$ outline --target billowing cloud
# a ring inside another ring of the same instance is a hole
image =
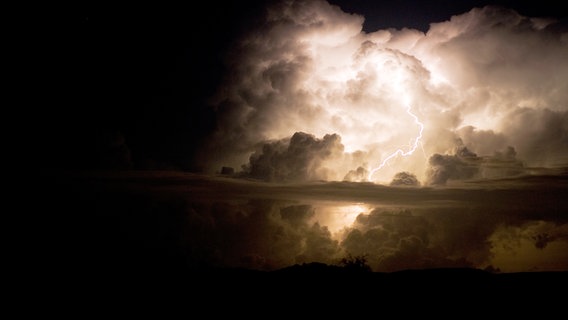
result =
[[[297,132],[290,139],[286,139],[264,144],[260,150],[252,154],[250,158],[250,164],[246,166],[244,171],[251,177],[267,181],[295,181],[318,180],[327,180],[327,170],[325,166],[326,162],[342,156],[343,152],[343,148],[340,137],[336,134],[330,135],[325,135],[322,139],[318,139],[312,135],[301,132]]]
[[[511,124],[503,129],[503,133],[510,137],[511,145],[517,146],[518,155],[522,160],[534,165],[543,166],[551,166],[553,167],[566,165],[568,145],[568,111],[544,109],[541,110],[529,108],[520,108],[513,111],[509,116],[509,123]],[[564,109],[566,108],[566,104],[564,104]]]
[[[420,184],[415,175],[408,172],[398,172],[393,178],[393,179],[390,184],[392,186],[419,186]]]
[[[122,255],[126,235],[129,250],[149,254],[162,247],[181,256],[189,268],[214,267],[241,267],[260,270],[273,270],[297,264],[315,262],[336,265],[346,256],[365,257],[373,271],[394,271],[406,269],[465,267],[498,269],[504,272],[539,270],[568,270],[568,202],[566,198],[566,174],[523,176],[497,180],[479,180],[463,187],[407,188],[348,182],[278,183],[223,177],[199,176],[181,173],[133,172],[129,173],[109,173],[107,177],[99,175],[94,179],[80,177],[65,194],[74,199],[93,199],[98,205],[83,208],[93,223],[85,225],[92,229],[92,242],[100,242],[114,235],[116,239],[105,240],[110,249]]]
[[[366,169],[362,167],[359,167],[355,170],[350,170],[346,175],[343,180],[345,181],[356,182],[360,182],[367,181],[369,173]]]
[[[463,145],[460,138],[453,154],[449,155],[434,154],[429,158],[429,167],[427,171],[427,183],[431,185],[443,185],[452,180],[456,181],[474,179],[495,179],[522,175],[528,173],[523,163],[516,158],[517,152],[513,147],[509,146],[502,151],[495,151],[493,155],[482,157],[478,156]]]
[[[323,1],[281,1],[267,8],[257,29],[252,29],[237,41],[227,57],[228,74],[217,95],[211,100],[217,119],[217,129],[203,153],[212,173],[224,166],[239,168],[254,158],[260,160],[259,145],[270,145],[278,150],[277,141],[284,145],[297,131],[318,137],[340,135],[344,155],[335,157],[326,163],[327,174],[307,174],[304,167],[297,167],[296,178],[315,179],[389,182],[396,173],[405,171],[415,175],[419,181],[474,177],[478,174],[467,169],[469,165],[453,154],[458,138],[472,152],[484,159],[511,146],[516,152],[516,159],[528,167],[565,165],[568,158],[568,86],[568,40],[566,29],[553,20],[522,16],[513,10],[491,6],[473,9],[444,22],[432,23],[427,33],[409,29],[389,29],[366,33],[362,31],[363,16],[348,13]],[[364,170],[374,173],[365,179],[357,175]],[[390,160],[378,172],[373,172],[386,158]],[[389,159],[398,149],[402,152]],[[492,173],[499,176],[495,165]],[[439,176],[432,178],[432,171]]]
[[[342,245],[346,251],[354,255],[363,255],[368,257],[369,263],[374,270],[387,271],[410,269],[464,267],[485,268],[491,260],[492,255],[491,251],[492,243],[488,240],[504,217],[490,217],[480,210],[473,213],[465,207],[458,206],[449,207],[435,206],[416,209],[390,209],[378,208],[368,213],[359,215],[343,240]]]
[[[480,158],[476,154],[469,151],[466,147],[459,148],[455,155],[448,155],[434,154],[429,160],[430,167],[428,171],[428,182],[435,185],[444,184],[449,180],[464,180],[473,178],[478,175]]]
[[[311,221],[314,215],[314,208],[309,205],[295,205],[281,201],[263,200],[252,200],[241,203],[217,202],[204,204],[191,203],[187,213],[187,235],[185,239],[185,246],[190,253],[190,263],[194,266],[221,267],[242,267],[260,270],[272,270],[297,263],[312,262],[334,263],[339,257],[340,251],[336,240],[332,239],[330,231],[325,227]]]

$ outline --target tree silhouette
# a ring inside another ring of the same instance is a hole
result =
[[[350,254],[347,255],[347,256],[341,259],[340,264],[341,265],[346,269],[350,271],[361,272],[369,272],[371,271],[371,267],[367,264],[367,260],[366,255],[354,256]]]

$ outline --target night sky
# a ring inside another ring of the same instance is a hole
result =
[[[93,3],[66,8],[35,25],[34,33],[39,35],[41,41],[33,50],[45,52],[34,57],[33,65],[37,66],[39,78],[34,80],[40,92],[38,100],[38,135],[35,142],[41,154],[50,154],[41,162],[48,167],[84,169],[99,169],[132,167],[139,168],[166,167],[187,170],[193,170],[193,156],[201,140],[215,128],[215,119],[206,101],[218,88],[220,79],[226,70],[223,64],[224,54],[231,42],[254,16],[260,12],[262,6],[253,2],[245,7],[239,1],[223,1],[200,4],[199,8],[189,4],[172,6],[149,4],[128,5],[124,4],[108,5]],[[131,153],[130,158],[108,149],[120,139],[124,139]]]
[[[188,270],[222,269],[272,271],[315,263],[332,268],[353,266],[353,258],[364,258],[366,270],[388,273],[416,269],[478,269],[492,274],[538,271],[568,271],[568,59],[568,31],[565,12],[556,1],[253,1],[211,1],[198,5],[78,5],[40,19],[31,27],[34,40],[25,57],[29,60],[33,90],[24,97],[30,135],[25,135],[31,169],[40,167],[40,183],[33,188],[41,194],[39,204],[53,213],[55,242],[45,246],[58,248],[47,256],[73,261],[64,271],[124,277],[134,282],[143,274],[184,274]]]

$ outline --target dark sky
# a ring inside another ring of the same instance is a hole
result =
[[[196,5],[158,5],[112,6],[93,4],[68,8],[51,16],[44,16],[31,27],[34,41],[28,53],[34,75],[32,82],[35,92],[30,98],[35,115],[30,125],[35,130],[28,143],[38,158],[31,160],[47,167],[70,168],[177,168],[187,170],[200,170],[193,160],[203,138],[216,127],[215,118],[206,101],[216,89],[225,70],[223,64],[224,54],[233,39],[255,21],[267,1],[250,1],[210,1]],[[467,1],[333,1],[345,11],[363,14],[367,18],[364,27],[366,32],[389,27],[401,28],[405,26],[425,30],[429,22],[443,20],[490,1]],[[497,1],[506,5],[511,5],[524,14],[565,16],[554,1],[533,1],[529,4],[512,1]]]
[[[340,0],[330,1],[330,3],[339,5],[344,11],[363,14],[366,18],[364,26],[365,31],[370,32],[380,29],[392,27],[398,29],[405,27],[418,29],[427,32],[430,22],[439,22],[447,20],[453,15],[466,12],[475,7],[482,7],[490,4],[503,6],[515,9],[521,14],[529,16],[542,16],[557,17],[566,16],[566,10],[558,2],[548,1],[478,0],[462,0],[458,1],[444,0],[431,0],[427,1],[405,0],[398,1],[394,0],[378,1],[374,1],[356,0],[352,1]]]
[[[147,161],[185,166],[190,162],[195,145],[214,124],[203,101],[214,92],[223,69],[222,58],[227,45],[235,36],[248,15],[253,15],[256,11],[240,5],[235,1],[201,3],[199,7],[188,5],[170,7],[159,5],[116,6],[96,5],[76,7],[40,21],[33,31],[40,39],[32,54],[39,76],[35,81],[40,91],[37,124],[40,129],[32,142],[44,156],[42,162],[49,166],[68,168],[91,168],[122,167],[124,161],[117,161],[111,146],[121,136],[125,139],[133,159],[140,160],[140,167]]]

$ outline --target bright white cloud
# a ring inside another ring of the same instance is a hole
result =
[[[418,133],[415,121],[405,112],[409,106],[424,125],[423,136],[415,152],[406,158],[394,157],[380,170],[373,175],[373,180],[388,183],[397,172],[406,171],[416,175],[421,182],[426,180],[430,157],[436,154],[452,156],[458,140],[480,156],[491,156],[495,152],[512,146],[526,166],[560,165],[568,160],[568,45],[566,34],[553,27],[553,21],[524,17],[511,10],[491,7],[477,8],[440,23],[434,23],[426,34],[416,30],[379,30],[370,34],[362,31],[363,17],[346,13],[324,1],[284,1],[267,10],[264,23],[241,39],[233,49],[228,60],[230,70],[225,83],[214,100],[219,126],[207,151],[212,171],[228,164],[237,168],[249,163],[249,157],[269,141],[288,139],[300,131],[322,139],[327,134],[338,134],[344,153],[325,156],[325,176],[307,173],[306,177],[339,181],[359,167],[369,171],[377,167],[396,150],[410,151]]]

